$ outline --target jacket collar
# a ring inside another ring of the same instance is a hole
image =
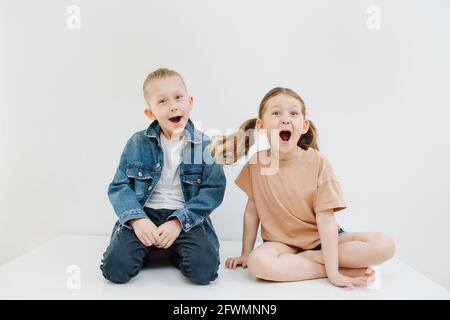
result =
[[[201,132],[197,130],[194,126],[194,125],[190,119],[188,119],[188,121],[184,130],[184,133],[185,141],[188,142],[192,143],[197,144],[201,143]],[[154,120],[149,126],[144,133],[144,134],[150,138],[154,138],[158,140],[159,142],[161,131],[161,129],[158,121]]]

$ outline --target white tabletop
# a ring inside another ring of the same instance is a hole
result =
[[[336,288],[325,279],[285,283],[276,283],[257,280],[251,277],[246,269],[229,270],[224,268],[223,263],[226,257],[240,253],[240,242],[221,241],[221,265],[218,279],[207,286],[201,286],[190,283],[177,269],[168,264],[151,265],[145,266],[138,275],[126,284],[113,284],[103,278],[99,266],[102,255],[110,238],[103,236],[69,235],[60,235],[45,244],[5,265],[0,268],[0,299],[203,299],[348,299],[450,299],[450,292],[397,259],[392,259],[381,266],[379,287],[372,289],[364,288],[348,289]]]

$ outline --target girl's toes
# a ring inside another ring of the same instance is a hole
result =
[[[369,268],[367,268],[365,272],[365,275],[370,276],[374,275],[375,273],[375,271],[373,269]]]
[[[368,284],[368,278],[366,277],[361,277],[357,278],[354,284],[358,286],[367,286]]]
[[[369,289],[375,289],[379,288],[380,284],[380,267],[375,265],[373,266],[368,267],[371,268],[373,272],[372,275],[369,276],[370,282],[368,286]]]

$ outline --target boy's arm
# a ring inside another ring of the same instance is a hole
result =
[[[119,165],[117,169],[113,180],[110,184],[108,190],[108,196],[121,225],[123,225],[128,228],[131,228],[127,222],[132,219],[143,218],[148,218],[144,211],[142,205],[138,202],[135,191],[131,187],[129,178],[126,174],[127,161],[126,156],[126,152],[129,145],[128,141],[121,156]]]
[[[203,168],[202,179],[198,194],[187,202],[183,208],[177,210],[168,217],[167,220],[177,218],[180,222],[183,230],[187,232],[194,227],[203,222],[204,218],[209,215],[212,211],[222,203],[225,191],[226,180],[222,166],[214,161],[210,164],[205,163]]]

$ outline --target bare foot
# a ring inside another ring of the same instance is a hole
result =
[[[375,278],[375,271],[369,267],[365,267],[363,268],[339,268],[339,272],[347,276],[355,278],[356,277],[365,277],[367,280],[367,286],[374,282]],[[298,254],[303,256],[309,259],[317,262],[323,264],[323,258],[321,250],[308,250],[298,253]]]
[[[339,272],[340,272],[345,275],[351,277],[360,277],[365,276],[368,278],[373,277],[375,271],[369,268],[339,268]]]

